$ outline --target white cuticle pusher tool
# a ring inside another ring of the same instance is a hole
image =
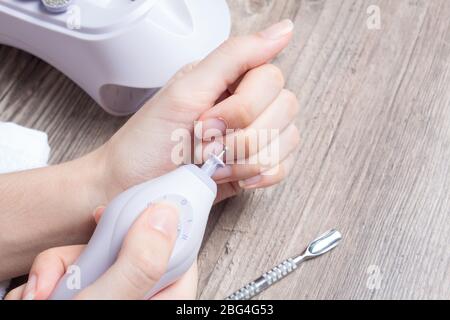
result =
[[[120,250],[124,239],[129,229],[136,219],[149,205],[160,202],[169,202],[179,208],[179,224],[178,237],[170,259],[167,271],[157,284],[143,298],[147,299],[177,280],[189,269],[197,257],[202,241],[209,214],[217,193],[217,184],[210,178],[218,168],[225,166],[222,160],[225,150],[218,155],[211,155],[201,168],[194,165],[185,165],[163,176],[130,188],[116,197],[107,207],[89,243],[74,265],[78,271],[79,280],[74,281],[74,274],[68,273],[61,279],[50,298],[57,300],[70,299],[105,273],[115,261]]]

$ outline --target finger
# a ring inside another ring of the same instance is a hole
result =
[[[225,134],[225,129],[229,128],[234,129],[240,129],[245,128],[252,124],[257,117],[278,97],[284,85],[284,78],[280,69],[270,64],[266,64],[251,70],[246,74],[236,90],[234,94],[203,114],[199,120],[202,121],[203,129],[203,137],[206,139],[210,138],[212,134],[208,134],[208,129],[215,129],[220,130],[222,134]]]
[[[289,90],[283,89],[279,94],[273,103],[250,125],[249,129],[253,130],[257,132],[264,130],[273,130],[271,129],[282,131],[295,119],[298,114],[299,110],[299,105],[298,100],[295,94]]]
[[[106,208],[105,206],[100,206],[96,208],[93,213],[94,219],[96,223],[97,224],[98,224]]]
[[[187,93],[193,93],[197,88],[202,88],[204,103],[209,104],[214,103],[223,92],[249,70],[264,64],[278,55],[288,44],[291,38],[294,26],[291,20],[284,20],[263,31],[252,35],[230,38],[203,60],[192,70],[173,85]]]
[[[300,140],[298,129],[293,124],[285,130],[273,141],[267,146],[254,155],[245,160],[245,163],[230,164],[223,168],[218,169],[212,178],[219,184],[234,181],[244,180],[252,177],[257,176],[280,163],[285,159],[298,147]]]
[[[234,94],[237,88],[240,84],[245,75],[245,72],[244,74],[240,76],[237,80],[228,87],[226,92],[228,92],[229,96]]]
[[[238,183],[239,182],[227,182],[229,183],[225,183],[218,185],[218,189],[217,196],[215,200],[215,204],[227,199],[235,196],[242,192],[242,187],[241,189]]]
[[[116,261],[105,274],[78,295],[76,299],[143,299],[146,294],[164,274],[177,237],[178,210],[171,205],[161,203],[146,209],[136,221],[130,229],[125,239],[120,252]]]
[[[226,91],[222,93],[220,97],[218,98],[214,104],[215,105],[219,104],[219,103],[228,98],[235,93],[236,90],[242,80],[245,75],[246,74],[243,74],[232,84],[228,87]]]
[[[295,162],[295,158],[293,154],[292,154],[280,164],[273,168],[259,175],[239,182],[240,187],[244,189],[249,189],[266,188],[274,185],[279,183],[287,177],[293,166]]]
[[[26,284],[24,284],[12,290],[6,295],[5,300],[21,300],[23,296],[23,293],[25,289]]]
[[[204,162],[209,157],[210,153],[214,153],[223,148],[224,143],[227,148],[227,160],[238,159],[244,159],[256,154],[263,149],[279,136],[279,132],[283,131],[295,118],[299,110],[299,105],[296,96],[291,92],[283,89],[273,103],[248,127],[242,130],[234,131],[223,137],[218,130],[209,130],[214,136],[213,142],[206,141],[196,147],[196,156],[201,156]]]
[[[216,105],[227,99],[231,96],[231,93],[229,91],[225,91],[225,92],[221,94],[214,104],[215,105]]]
[[[200,62],[199,60],[188,64],[183,67],[167,82],[166,87],[169,86],[176,81],[182,78],[192,71]]]
[[[34,261],[30,271],[28,280],[22,296],[23,300],[44,300],[48,298],[54,289],[60,278],[65,274],[67,267],[75,261],[81,253],[85,245],[76,245],[74,246],[69,246],[54,248],[45,251],[38,255]]]
[[[197,289],[198,274],[197,261],[195,261],[188,271],[177,281],[154,296],[151,300],[192,300],[196,299]]]

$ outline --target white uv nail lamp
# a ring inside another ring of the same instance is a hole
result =
[[[28,52],[51,64],[69,77],[82,88],[101,106],[108,112],[115,115],[125,115],[137,111],[144,102],[169,80],[171,76],[183,66],[206,56],[229,36],[230,28],[230,13],[225,0],[0,0],[0,43],[15,47]]]

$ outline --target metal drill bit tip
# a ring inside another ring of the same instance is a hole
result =
[[[218,157],[220,159],[224,159],[224,157],[228,149],[224,144],[223,149],[218,155],[215,156]]]
[[[201,168],[207,175],[211,177],[215,172],[218,168],[225,167],[224,158],[227,149],[224,145],[223,148],[221,152],[217,155],[212,153],[209,156],[209,158],[204,164]]]

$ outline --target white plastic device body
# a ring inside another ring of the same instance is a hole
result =
[[[69,77],[83,89],[101,106],[108,112],[115,115],[126,115],[134,112],[161,87],[184,65],[203,58],[229,36],[230,28],[230,15],[226,0],[73,0],[67,11],[60,13],[50,13],[38,0],[0,0],[0,43],[19,48],[32,54],[49,63]]]
[[[197,256],[201,245],[209,213],[216,197],[217,187],[215,183],[205,171],[194,165],[185,165],[163,176],[136,186],[129,189],[118,196],[108,205],[92,237],[84,251],[72,267],[73,273],[66,273],[60,281],[52,294],[51,299],[62,300],[71,299],[82,290],[91,284],[98,278],[114,263],[121,248],[122,243],[129,229],[139,215],[150,205],[159,201],[168,202],[178,207],[180,216],[179,221],[178,237],[170,259],[167,271],[161,279],[147,294],[144,298],[148,299],[158,292],[178,279],[190,268]]]

